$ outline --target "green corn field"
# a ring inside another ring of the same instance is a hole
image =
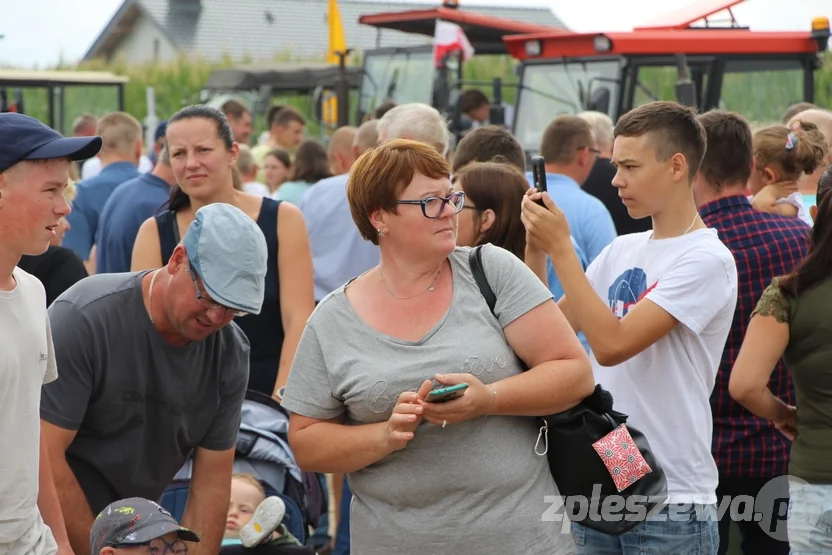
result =
[[[165,119],[184,106],[201,102],[202,89],[214,69],[249,64],[251,59],[232,60],[229,56],[218,62],[183,57],[171,63],[129,66],[121,60],[109,62],[98,61],[82,63],[77,69],[105,71],[127,76],[130,80],[125,89],[126,110],[141,120],[147,115],[146,88],[154,86],[158,118]],[[733,74],[726,76],[723,93],[723,108],[741,113],[752,122],[777,121],[783,107],[802,97],[802,74],[797,70],[792,74]],[[73,118],[85,112],[100,116],[117,107],[117,95],[114,88],[72,87],[65,89],[65,109],[58,125],[60,132],[69,133]],[[518,81],[515,61],[508,56],[479,56],[465,64],[464,80],[489,82],[498,76],[504,81],[503,101],[513,104],[516,96],[514,85]],[[648,68],[639,73],[640,81],[658,98],[674,98],[676,76],[673,68]],[[832,53],[826,53],[823,59],[823,68],[815,73],[815,100],[818,105],[832,107]],[[46,90],[23,89],[25,112],[46,122],[48,112]],[[272,102],[292,105],[305,114],[312,116],[314,108],[311,97],[273,97]],[[319,135],[321,131],[314,117],[309,117],[308,134],[312,137]],[[255,133],[259,134],[266,128],[263,116],[258,114],[255,118]],[[295,61],[302,65],[303,60],[294,60],[288,53],[274,57],[276,62]],[[491,86],[475,86],[491,97]],[[350,64],[360,64],[360,55],[353,55]],[[70,65],[55,69],[76,69]],[[353,94],[353,107],[358,94]],[[351,118],[356,110],[351,108]]]

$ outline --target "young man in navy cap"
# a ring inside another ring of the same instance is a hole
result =
[[[116,555],[122,553],[143,553],[138,549],[143,548],[148,554],[159,555],[167,554],[176,555],[187,555],[190,550],[189,543],[198,543],[201,539],[196,533],[180,525],[169,512],[154,502],[141,498],[129,498],[112,503],[99,513],[90,532],[90,555]]]
[[[18,113],[1,113],[0,118],[0,354],[0,442],[4,447],[0,453],[0,553],[36,555],[71,552],[53,483],[37,416],[42,384],[56,380],[57,372],[43,286],[38,279],[16,267],[23,255],[40,255],[46,251],[61,217],[65,216],[71,211],[63,195],[71,161],[93,157],[102,145],[99,137],[65,138],[36,119]]]
[[[241,329],[231,320],[236,316],[261,312],[267,266],[267,249],[264,235],[255,222],[238,208],[220,202],[202,207],[166,266],[152,271],[93,275],[64,292],[49,308],[57,362],[63,378],[44,387],[41,414],[68,534],[76,554],[86,553],[94,515],[116,500],[131,497],[158,499],[193,451],[193,468],[189,499],[181,522],[200,533],[203,538],[196,553],[215,555],[220,548],[229,501],[232,465],[249,369],[249,343]]]

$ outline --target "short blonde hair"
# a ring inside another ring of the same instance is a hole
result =
[[[114,112],[106,115],[99,120],[96,133],[102,137],[102,142],[101,153],[133,154],[135,148],[136,142],[141,140],[142,136],[142,127],[139,121],[133,116],[125,112]]]
[[[242,174],[249,175],[253,173],[256,168],[256,162],[250,147],[244,144],[239,144],[239,152],[236,164],[238,171]]]
[[[375,148],[378,144],[378,120],[374,119],[365,122],[358,128],[352,146],[357,147],[359,154],[362,154],[371,148]]]
[[[75,180],[69,179],[66,187],[64,191],[64,196],[67,202],[71,204],[74,200],[77,194],[77,190],[75,184]]]
[[[259,492],[265,498],[266,495],[265,490],[260,482],[254,475],[247,473],[236,473],[232,475],[232,481],[236,479],[237,480],[244,482],[256,488]]]
[[[446,158],[430,144],[404,139],[396,139],[385,143],[374,149],[369,150],[357,160],[350,171],[347,187],[347,197],[353,219],[362,236],[378,246],[377,232],[370,221],[370,215],[378,210],[396,213],[398,198],[418,173],[433,179],[450,178],[450,167]]]

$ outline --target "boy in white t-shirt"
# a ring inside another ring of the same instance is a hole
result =
[[[62,218],[71,212],[63,193],[68,181],[70,162],[95,157],[101,146],[101,137],[65,138],[36,119],[17,113],[0,113],[0,446],[0,544],[0,553],[12,555],[72,554],[40,429],[39,411],[42,385],[58,378],[43,284],[38,279],[16,267],[22,255],[40,255],[46,251]]]
[[[618,237],[600,253],[584,274],[571,246],[566,217],[545,193],[543,198],[548,210],[532,202],[542,195],[532,191],[523,201],[523,217],[528,231],[527,262],[535,265],[548,252],[566,294],[558,304],[576,331],[583,331],[590,345],[595,379],[613,394],[616,409],[629,415],[629,423],[644,432],[667,477],[668,506],[629,532],[615,537],[572,524],[579,554],[648,553],[716,554],[719,542],[716,509],[717,469],[711,453],[712,418],[709,400],[737,301],[737,270],[732,254],[718,239],[716,230],[707,228],[698,215],[691,188],[706,148],[706,133],[692,110],[672,102],[655,102],[626,113],[616,125],[612,162],[619,168],[613,182],[632,218],[652,217],[653,230]]]

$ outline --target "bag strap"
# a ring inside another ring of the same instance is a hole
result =
[[[486,301],[492,314],[496,316],[494,313],[497,299],[488,281],[483,268],[481,250],[483,245],[479,245],[471,250],[469,254],[469,262],[473,276],[479,288],[482,295]]]

